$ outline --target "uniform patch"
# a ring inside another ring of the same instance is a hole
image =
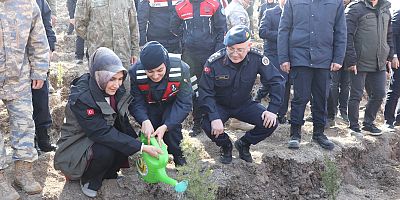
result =
[[[173,84],[171,86],[171,91],[173,92],[177,91],[177,87]]]
[[[204,66],[204,73],[206,74],[210,74],[211,70],[211,68],[210,68],[206,66],[205,68]]]
[[[91,109],[87,109],[86,111],[87,113],[87,117],[88,115],[90,117],[95,115],[95,110],[90,108]]]
[[[264,56],[262,59],[262,63],[266,66],[269,65],[270,61],[268,57]]]

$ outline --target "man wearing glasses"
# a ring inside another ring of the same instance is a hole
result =
[[[220,162],[224,164],[229,164],[232,160],[232,143],[229,137],[224,131],[224,124],[230,117],[255,125],[255,128],[246,132],[244,136],[235,141],[235,147],[239,153],[239,157],[247,162],[252,162],[252,158],[249,150],[251,144],[255,145],[273,133],[277,126],[277,113],[282,103],[282,97],[284,89],[285,80],[274,66],[269,64],[269,59],[263,56],[261,51],[251,47],[251,34],[249,28],[243,25],[238,25],[231,28],[223,40],[226,47],[213,54],[206,62],[199,85],[199,101],[200,107],[205,114],[202,121],[202,127],[209,138],[221,148],[221,153]],[[269,88],[269,96],[271,100],[267,108],[260,104],[252,100],[251,91],[257,76],[260,73],[262,86]]]

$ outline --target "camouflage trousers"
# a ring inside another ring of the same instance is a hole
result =
[[[10,125],[10,136],[11,146],[13,150],[12,160],[21,160],[29,162],[35,161],[38,157],[37,151],[34,147],[34,143],[35,129],[34,122],[32,116],[33,112],[32,103],[32,93],[24,93],[24,95],[17,99],[9,100],[2,99],[7,109],[9,117]],[[8,167],[7,162],[6,154],[6,150],[4,144],[4,130],[0,130],[0,170]]]

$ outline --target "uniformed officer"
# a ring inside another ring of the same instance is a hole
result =
[[[209,56],[223,47],[223,40],[226,29],[226,19],[222,11],[222,7],[218,0],[183,0],[176,5],[170,23],[170,30],[177,36],[181,37],[183,49],[182,50],[182,60],[190,66],[191,81],[196,84],[201,76],[204,65]],[[193,119],[194,123],[192,131],[190,133],[191,136],[195,136],[201,133],[200,120],[201,122],[201,114],[198,107],[197,100],[197,92],[195,89],[195,97],[193,101]]]
[[[139,45],[142,46],[148,41],[157,41],[163,45],[169,53],[181,54],[181,46],[180,39],[176,35],[172,34],[169,28],[171,16],[173,10],[175,5],[177,4],[178,0],[142,0],[138,2],[138,10],[137,8],[138,15],[138,19],[140,36],[140,40]]]
[[[250,5],[250,0],[234,0],[226,7],[225,11],[227,26],[228,30],[229,29],[236,25],[244,25],[248,27],[250,26],[250,20],[247,12],[246,11],[246,7],[247,9]]]
[[[221,163],[228,164],[232,162],[232,144],[230,138],[224,131],[224,124],[228,119],[232,117],[256,126],[255,128],[246,132],[246,134],[235,142],[235,146],[239,153],[239,157],[247,162],[252,162],[252,158],[249,150],[251,144],[255,145],[273,133],[277,126],[277,114],[282,102],[282,95],[284,88],[285,80],[274,66],[269,64],[268,58],[262,56],[262,52],[256,49],[251,47],[250,39],[251,35],[249,28],[242,25],[238,25],[229,30],[224,40],[225,47],[214,54],[207,60],[199,86],[199,94],[200,108],[204,111],[205,115],[202,122],[202,128],[211,140],[221,147],[221,155],[220,159]],[[260,104],[253,101],[250,94],[258,73],[261,77],[261,82],[264,86],[269,88],[269,96],[271,100],[267,108]]]
[[[32,96],[31,89],[40,89],[47,77],[47,73],[49,66],[49,46],[38,6],[35,0],[2,0],[0,3],[0,64],[0,98],[7,108],[10,124],[10,142],[13,150],[12,157],[15,164],[14,182],[29,194],[36,194],[42,191],[41,185],[35,181],[32,172],[32,164],[38,157],[37,152],[34,146],[35,126],[32,117],[33,112],[32,107]],[[4,169],[8,167],[4,143],[5,139],[1,130],[0,131],[0,199],[19,199],[19,195],[10,184],[6,178]]]
[[[129,73],[131,77],[131,93],[134,98],[130,112],[141,126],[141,131],[148,137],[153,136],[157,136],[159,141],[163,140],[168,146],[168,152],[174,156],[174,161],[176,165],[182,165],[186,163],[179,145],[182,139],[182,123],[192,109],[192,89],[190,81],[190,74],[188,65],[176,57],[169,56],[167,50],[159,43],[155,41],[150,41],[144,47],[140,55],[140,61],[133,66]]]

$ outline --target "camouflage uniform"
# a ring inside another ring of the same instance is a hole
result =
[[[76,7],[75,17],[76,29],[77,34],[83,38],[88,44],[88,52],[90,56],[98,47],[106,47],[112,49],[122,61],[125,68],[129,69],[131,63],[130,61],[132,56],[137,56],[139,52],[139,35],[136,9],[133,0],[78,0]]]
[[[57,16],[57,8],[56,10],[57,4],[57,0],[47,0],[48,3],[50,7],[52,15]]]
[[[31,80],[46,80],[49,63],[48,58],[49,46],[38,6],[34,0],[1,0],[0,5],[0,98],[6,106],[10,117],[11,141],[11,145],[14,151],[12,158],[15,160],[21,160],[31,162],[37,159],[37,152],[34,146],[34,137],[35,131],[32,116],[32,107],[31,84]],[[3,135],[0,132],[0,170],[7,167],[6,160],[6,154]]]
[[[248,14],[241,3],[239,2],[242,0],[235,0],[237,1],[233,1],[225,8],[225,12],[227,25],[228,30],[232,28],[233,26],[238,25],[244,25],[248,27],[250,26],[250,20]]]

